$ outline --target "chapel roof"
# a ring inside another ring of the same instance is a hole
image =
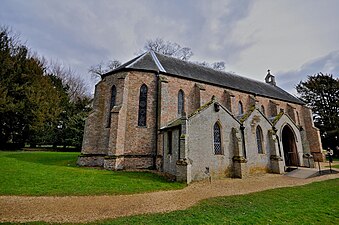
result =
[[[185,61],[158,53],[150,51],[136,57],[117,68],[103,75],[103,77],[113,74],[122,70],[136,70],[157,72],[171,76],[174,76],[214,85],[221,86],[229,89],[246,92],[251,94],[285,101],[304,105],[305,103],[282,89],[274,85],[247,78],[227,72],[217,70],[196,64],[196,63]]]

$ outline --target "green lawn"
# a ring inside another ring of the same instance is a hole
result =
[[[159,224],[163,225],[170,224],[258,224],[317,224],[322,225],[335,224],[339,224],[339,187],[339,179],[331,180],[313,183],[303,186],[276,189],[255,193],[244,195],[214,198],[206,200],[186,210],[176,211],[168,213],[163,213],[126,217],[111,220],[99,221],[90,224],[112,225],[116,224],[120,225],[127,224]],[[48,224],[43,222],[33,222],[27,224]]]
[[[338,168],[339,170],[339,164],[335,165],[331,165],[332,168]],[[328,167],[329,167],[329,166],[328,165]]]
[[[169,182],[157,175],[146,172],[125,172],[121,171],[115,172],[111,171],[87,168],[77,167],[76,162],[79,153],[71,152],[24,152],[20,151],[14,152],[4,152],[0,151],[0,195],[31,195],[35,196],[46,195],[56,195],[60,196],[69,195],[89,195],[112,194],[129,194],[162,190],[179,189],[184,187],[184,184],[175,182]]]
[[[206,200],[197,205],[185,210],[162,214],[156,214],[126,217],[113,220],[101,221],[94,224],[159,224],[163,225],[168,224],[339,224],[339,179],[314,183],[303,186],[270,190],[262,192],[239,196],[221,197]]]

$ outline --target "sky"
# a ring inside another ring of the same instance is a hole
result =
[[[276,77],[277,85],[291,93],[296,95],[295,86],[302,80],[306,80],[308,76],[321,72],[331,74],[335,77],[339,77],[339,0],[181,0],[0,0],[0,25],[10,27],[32,50],[52,61],[57,61],[71,68],[88,83],[89,89],[93,92],[95,82],[87,71],[91,66],[114,59],[125,62],[135,57],[147,40],[159,38],[192,48],[193,54],[191,61],[205,61],[209,62],[222,61],[226,62],[226,70],[255,80],[264,81],[268,68]]]

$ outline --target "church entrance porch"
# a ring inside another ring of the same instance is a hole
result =
[[[287,167],[292,166],[300,166],[299,164],[298,153],[296,143],[295,136],[292,129],[287,125],[283,128],[282,134],[282,138],[283,148],[284,154],[285,164]]]

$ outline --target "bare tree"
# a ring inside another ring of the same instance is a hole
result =
[[[187,61],[193,54],[192,50],[191,49],[187,47],[183,47],[175,42],[165,41],[161,38],[157,38],[153,40],[147,40],[143,48],[144,51],[149,51],[151,50],[159,53],[177,58],[183,60]]]
[[[144,46],[143,50],[146,51],[152,50],[153,51],[158,52],[162,54],[174,57],[185,61],[189,61],[190,57],[194,55],[191,49],[187,47],[183,47],[175,42],[165,41],[161,38],[157,38],[153,40],[147,40]],[[210,63],[204,61],[202,62],[195,62],[196,64],[211,68],[218,70],[225,70],[225,62],[221,61],[210,64]]]
[[[217,62],[212,63],[212,68],[216,70],[221,70],[221,71],[225,70],[225,62],[221,61]]]
[[[224,71],[225,69],[225,62],[221,61],[217,62],[215,62],[211,64],[205,61],[201,62],[194,62],[195,64],[203,66],[208,68],[212,68],[216,70]]]
[[[71,101],[75,101],[78,99],[82,99],[90,96],[88,92],[88,88],[85,82],[80,76],[76,74],[76,72],[69,67],[64,66],[64,65],[59,62],[55,61],[51,61],[48,66],[48,72],[58,77],[62,80],[63,85],[67,87],[67,91],[69,98],[70,96]]]
[[[187,47],[183,47],[179,44],[171,41],[166,41],[161,38],[156,38],[152,40],[147,40],[143,48],[136,53],[138,55],[143,53],[146,51],[152,51],[156,52],[186,61],[188,61],[193,55],[191,48]],[[121,61],[115,59],[109,61],[106,63],[102,62],[96,65],[94,65],[89,68],[89,72],[92,76],[92,77],[96,82],[104,74],[110,71],[115,69],[121,65]],[[215,62],[211,64],[205,61],[203,62],[193,62],[206,67],[211,68],[218,70],[225,70],[225,62],[221,61],[219,62]]]
[[[104,74],[119,67],[122,63],[118,60],[114,59],[115,60],[111,60],[106,63],[102,62],[96,65],[92,66],[89,68],[89,72],[94,80],[96,80],[102,76]]]

